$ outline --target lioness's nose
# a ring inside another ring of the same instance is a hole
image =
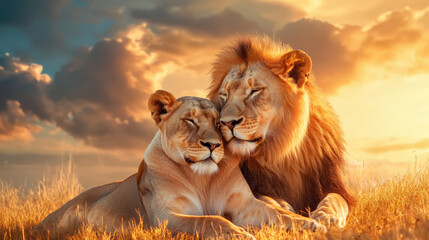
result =
[[[221,146],[221,144],[220,143],[216,143],[206,142],[200,141],[200,143],[201,145],[206,147],[211,151],[215,150],[216,148]]]
[[[243,117],[239,118],[241,119],[229,121],[227,122],[221,121],[222,124],[227,126],[230,130],[233,130],[234,127],[239,124],[243,121]]]

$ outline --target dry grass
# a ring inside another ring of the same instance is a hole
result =
[[[302,232],[296,231],[287,232],[275,226],[265,227],[261,229],[248,229],[258,239],[378,239],[429,239],[429,168],[427,163],[422,166],[417,166],[402,177],[397,177],[383,183],[379,182],[372,187],[364,189],[356,189],[352,192],[357,199],[357,204],[351,211],[346,228],[342,230],[329,228],[327,233],[315,233],[306,231]],[[21,188],[14,188],[0,181],[0,239],[28,239],[39,238],[33,229],[47,215],[81,192],[82,188],[72,170],[72,166],[68,165],[60,169],[52,179],[43,179],[33,190],[25,191]],[[106,233],[102,228],[86,225],[69,239],[172,239],[171,233],[163,227],[148,230],[144,230],[142,225],[136,225],[132,231],[118,231],[112,234]],[[198,238],[198,236],[180,235],[173,238],[178,239],[191,239]]]

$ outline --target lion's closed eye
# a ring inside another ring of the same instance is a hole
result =
[[[196,127],[197,126],[193,119],[181,119],[184,121],[188,124],[193,127]]]
[[[264,89],[265,88],[254,88],[256,89],[252,89],[248,97],[252,99],[259,95]]]

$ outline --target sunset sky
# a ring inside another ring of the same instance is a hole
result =
[[[214,0],[87,0],[16,0],[0,2],[0,178],[15,184],[31,184],[52,171],[61,163],[72,159],[76,166],[81,182],[87,187],[122,179],[136,171],[145,149],[156,130],[147,108],[148,96],[156,89],[167,89],[177,97],[188,95],[206,97],[210,66],[220,49],[240,33],[254,33],[267,34],[309,54],[313,61],[313,72],[319,85],[340,117],[348,146],[347,160],[354,166],[366,166],[388,176],[403,171],[415,160],[428,161],[429,157],[429,2],[425,0],[375,0],[371,1],[307,0],[252,0],[248,1]]]

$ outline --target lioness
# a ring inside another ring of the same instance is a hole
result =
[[[239,169],[239,158],[224,157],[224,150],[221,136],[217,129],[219,124],[219,114],[213,103],[206,99],[191,97],[184,97],[177,100],[170,93],[160,90],[150,96],[149,107],[153,118],[160,129],[147,149],[139,171],[139,182],[143,203],[146,208],[150,224],[154,226],[158,224],[160,220],[168,220],[168,226],[171,230],[190,233],[200,232],[204,237],[213,237],[217,234],[250,235],[239,226],[269,224],[280,224],[290,229],[294,223],[301,227],[314,230],[323,228],[317,222],[293,213],[255,198]]]

